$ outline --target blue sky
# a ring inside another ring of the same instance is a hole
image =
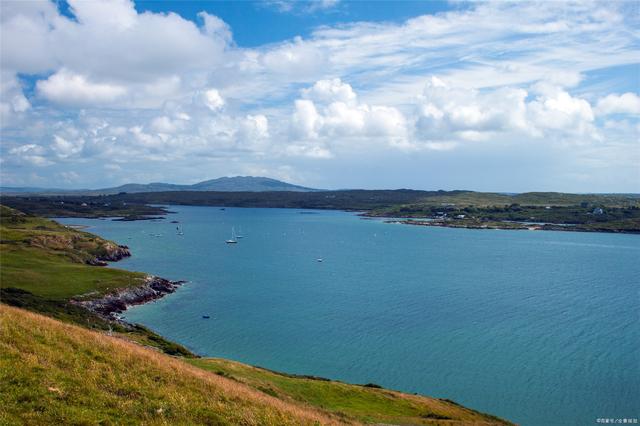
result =
[[[236,44],[242,47],[258,47],[265,44],[278,42],[298,36],[308,37],[314,28],[325,25],[347,24],[356,21],[379,22],[401,22],[414,16],[436,13],[452,9],[451,3],[444,1],[379,1],[371,2],[363,1],[341,2],[326,7],[314,6],[315,2],[299,2],[221,1],[210,2],[194,1],[169,2],[164,1],[138,1],[135,8],[140,12],[148,11],[155,12],[175,12],[187,19],[198,22],[198,13],[204,11],[218,16],[232,27]],[[456,8],[466,7],[461,3]]]
[[[129,182],[191,183],[220,176],[261,175],[322,188],[377,188],[464,189],[499,191],[640,192],[640,128],[639,7],[637,2],[382,2],[322,0],[308,2],[278,1],[239,2],[94,0],[8,2],[0,2],[0,124],[1,182],[3,186],[104,187]]]

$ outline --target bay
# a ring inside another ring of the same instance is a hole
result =
[[[189,281],[174,294],[155,302],[129,309],[125,319],[143,324],[203,356],[222,357],[285,372],[322,376],[354,383],[376,383],[386,387],[444,398],[527,425],[579,425],[595,423],[597,418],[638,418],[640,414],[640,290],[640,236],[594,233],[473,230],[387,224],[379,220],[365,220],[350,212],[172,206],[167,220],[126,222],[75,218],[57,219],[64,224],[89,225],[89,231],[129,246],[134,256],[111,266]],[[244,235],[237,245],[225,244],[233,228]],[[177,235],[176,226],[180,226],[185,235]]]

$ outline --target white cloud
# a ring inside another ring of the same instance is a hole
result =
[[[592,108],[588,101],[572,96],[567,92],[559,88],[554,87],[539,90],[540,94],[536,99],[528,104],[528,114],[533,125],[536,129],[558,131],[560,132],[592,137],[597,136],[595,128],[593,126],[594,116]]]
[[[632,92],[628,92],[621,95],[615,94],[611,94],[598,100],[596,109],[597,113],[602,115],[619,114],[640,114],[640,96]]]
[[[218,111],[224,106],[225,102],[221,96],[217,89],[213,89],[206,90],[203,94],[203,100],[206,106],[212,111]]]
[[[319,142],[313,146],[322,150],[304,150],[296,149],[289,152],[296,154],[300,152],[307,156],[311,152],[318,156],[328,156],[331,145],[335,146],[348,143],[349,138],[357,138],[370,137],[374,142],[381,141],[398,147],[406,145],[407,131],[407,123],[403,114],[396,108],[390,106],[370,105],[358,102],[356,94],[349,84],[343,82],[339,79],[317,81],[312,87],[302,90],[302,96],[307,99],[297,99],[294,104],[294,111],[291,118],[291,128],[290,135],[293,140],[307,141],[308,146],[313,139]]]
[[[159,133],[172,133],[176,132],[179,128],[180,124],[176,121],[172,120],[166,116],[162,116],[160,117],[156,117],[151,123],[151,128],[155,131]]]
[[[265,139],[269,137],[269,131],[268,120],[266,116],[260,114],[258,115],[247,115],[245,119],[241,125],[241,130],[243,137],[247,139],[256,140]]]
[[[69,2],[71,18],[60,13],[53,1],[0,2],[0,44],[2,73],[0,99],[4,153],[8,133],[16,165],[68,166],[71,161],[127,164],[141,160],[140,168],[153,168],[152,161],[192,162],[223,157],[229,166],[261,161],[295,161],[306,169],[311,160],[284,158],[294,156],[359,160],[372,152],[397,154],[397,150],[463,151],[475,145],[538,146],[548,143],[582,141],[625,156],[624,151],[637,137],[640,100],[629,84],[605,75],[608,67],[637,63],[638,49],[633,30],[637,24],[623,3],[545,3],[545,8],[533,3],[498,2],[472,3],[441,13],[415,17],[402,22],[347,22],[319,27],[306,36],[250,48],[235,46],[232,30],[222,19],[202,11],[194,22],[173,13],[138,13],[130,0],[88,2],[75,0]],[[337,1],[291,4],[292,10],[332,8]],[[35,94],[24,92],[19,78],[38,79]],[[140,170],[140,176],[151,176],[160,172]],[[623,117],[606,117],[612,114],[627,114]]]
[[[27,98],[24,95],[20,84],[15,76],[4,72],[0,76],[0,127],[4,127],[12,123],[20,116],[31,108],[31,104]]]
[[[46,157],[46,150],[42,146],[34,144],[27,144],[12,148],[8,151],[10,155],[9,161],[15,161],[19,163],[25,163],[40,167],[48,165],[53,163]]]
[[[301,14],[312,13],[318,11],[328,10],[337,6],[340,2],[340,0],[309,0],[305,1],[285,0],[263,0],[262,4],[273,8],[282,13],[294,13]]]
[[[329,102],[336,101],[350,104],[356,101],[356,95],[352,88],[349,84],[343,83],[338,77],[330,80],[322,80],[318,81],[310,88],[302,90],[302,96],[305,98],[320,102],[328,103]]]
[[[316,139],[318,136],[318,131],[322,126],[323,120],[318,113],[316,108],[313,102],[309,100],[295,100],[295,111],[293,114],[291,121],[291,125],[292,137],[295,139]]]
[[[423,93],[418,99],[417,110],[416,133],[417,140],[431,142],[439,140],[451,140],[459,139],[476,141],[486,139],[485,133],[508,131],[522,131],[527,128],[525,99],[528,95],[524,89],[502,88],[496,90],[484,91],[450,86],[438,77],[431,77],[425,85]]]
[[[115,84],[101,83],[95,83],[90,81],[83,75],[77,74],[65,69],[62,69],[45,80],[41,80],[37,82],[37,87],[38,93],[51,101],[65,105],[98,105],[112,103],[127,94],[127,88]]]
[[[599,137],[598,133],[594,126],[594,115],[590,103],[586,100],[573,96],[563,89],[547,82],[539,82],[530,87],[531,93],[524,89],[504,87],[495,89],[476,90],[450,86],[437,77],[432,77],[427,83],[423,94],[418,105],[418,116],[416,124],[416,138],[430,142],[441,140],[478,141],[487,140],[497,135],[510,136],[513,140],[544,136],[553,140],[559,140],[571,136],[578,137],[580,142]],[[530,96],[535,96],[532,100],[528,101]]]
[[[53,142],[51,146],[52,150],[56,154],[58,158],[65,159],[76,155],[82,152],[85,143],[84,139],[80,138],[73,140],[66,139],[58,135],[54,135]]]
[[[233,40],[231,29],[228,24],[221,19],[214,15],[209,14],[205,12],[200,12],[197,17],[201,18],[204,22],[204,26],[203,30],[206,35],[215,39],[221,40],[224,44],[224,45],[228,45],[232,44]]]
[[[313,43],[308,43],[304,41],[300,37],[296,37],[293,41],[280,44],[273,48],[267,50],[261,57],[261,62],[266,69],[278,75],[283,75],[295,81],[300,79],[305,80],[319,75],[326,66],[328,59],[325,52],[318,46]]]

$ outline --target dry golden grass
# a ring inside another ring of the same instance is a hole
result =
[[[248,386],[203,370],[176,359],[124,340],[87,330],[19,309],[0,305],[0,424],[191,424],[280,425],[333,424],[355,423],[344,419],[339,419],[318,409],[294,402],[286,402],[253,389]]]

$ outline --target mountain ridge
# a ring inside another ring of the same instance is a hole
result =
[[[152,192],[183,191],[208,191],[231,192],[256,192],[279,191],[308,192],[319,191],[316,189],[297,185],[271,178],[258,176],[234,176],[232,177],[223,177],[201,181],[190,185],[159,182],[153,182],[145,184],[135,183],[129,183],[114,187],[95,189],[69,189],[26,187],[0,187],[0,192],[6,194],[36,194],[59,195],[71,194],[76,195],[110,195],[124,192],[129,193]]]

